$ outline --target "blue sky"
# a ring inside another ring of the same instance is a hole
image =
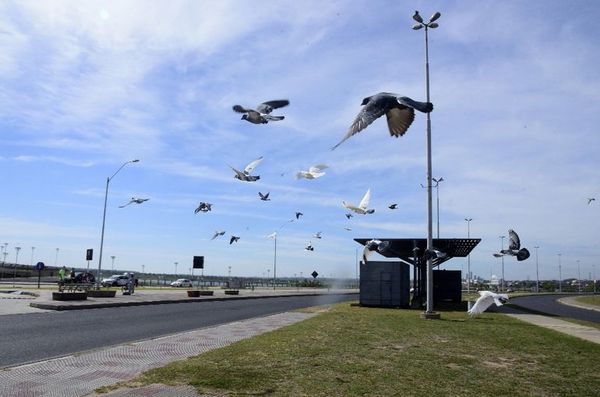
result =
[[[540,279],[558,278],[558,253],[562,253],[563,277],[577,277],[577,259],[584,278],[595,268],[600,276],[599,110],[600,96],[599,5],[592,1],[273,1],[263,5],[241,1],[25,1],[0,3],[0,94],[0,243],[8,242],[9,262],[15,259],[15,246],[22,246],[18,262],[25,263],[40,261],[57,263],[85,268],[85,249],[95,248],[92,268],[97,269],[105,182],[126,160],[141,159],[123,168],[110,184],[102,269],[111,269],[110,255],[116,256],[114,267],[157,272],[189,271],[193,254],[206,256],[206,274],[228,274],[259,277],[273,266],[273,241],[265,238],[300,211],[305,215],[280,229],[278,241],[278,276],[293,276],[317,271],[324,276],[355,276],[356,237],[426,237],[425,117],[420,113],[404,137],[390,138],[384,118],[331,152],[359,111],[362,98],[385,90],[424,101],[424,35],[410,28],[415,8],[425,17],[441,11],[440,27],[430,33],[433,152],[433,177],[445,179],[440,185],[440,237],[467,237],[466,217],[471,218],[471,236],[483,238],[470,257],[474,275],[500,274],[500,261],[492,256],[511,227],[533,254],[526,262],[505,261],[506,279],[535,278],[535,246],[539,246]],[[289,98],[291,105],[276,112],[287,119],[263,125],[248,124],[230,109],[235,104],[252,107],[265,100]],[[357,203],[370,187],[375,214],[346,219],[341,200]],[[264,159],[255,172],[262,177],[256,184],[236,181],[227,163],[240,168],[261,155]],[[293,174],[319,162],[331,166],[318,180],[295,180]],[[212,213],[194,215],[199,201],[214,203]],[[118,208],[133,196],[151,198],[144,204]],[[446,269],[466,269],[466,259],[458,258],[446,263]],[[271,192],[271,202],[259,201],[257,191]],[[214,230],[227,230],[226,236],[210,242]],[[230,234],[242,237],[238,243],[229,246]],[[316,250],[303,250],[311,240]],[[322,240],[311,237],[322,230]],[[395,212],[386,206],[398,202]],[[588,206],[587,197],[599,198]]]

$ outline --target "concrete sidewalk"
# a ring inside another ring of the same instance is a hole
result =
[[[503,313],[509,316],[542,327],[547,328],[573,336],[595,343],[600,344],[600,329],[585,326],[553,317],[541,315],[524,313]]]
[[[165,337],[128,344],[31,364],[8,368],[0,372],[0,396],[9,397],[54,396],[59,397],[76,397],[89,395],[97,388],[130,379],[141,373],[150,369],[163,366],[173,361],[180,360],[214,349],[223,347],[240,340],[262,334],[313,317],[314,313],[288,312],[187,332]],[[163,385],[154,385],[137,389],[122,389],[102,396],[198,396],[192,387],[180,387],[174,388]]]

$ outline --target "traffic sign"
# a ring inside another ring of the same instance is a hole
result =
[[[316,278],[318,275],[319,274],[315,271],[314,270],[311,274],[313,278]]]
[[[39,271],[43,270],[45,266],[46,265],[42,262],[38,262],[36,265],[36,269]]]

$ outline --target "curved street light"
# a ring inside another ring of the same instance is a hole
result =
[[[107,206],[107,200],[109,185],[110,181],[114,178],[123,167],[130,163],[134,163],[139,162],[139,159],[133,159],[135,160],[130,160],[123,163],[112,176],[107,178],[106,183],[105,195],[104,204],[102,226],[101,235],[101,239],[99,257],[98,271],[97,278],[98,282],[100,281],[101,267],[102,264],[103,246],[105,227],[106,212]]]
[[[428,225],[427,250],[433,249],[432,239],[432,173],[431,150],[431,123],[430,112],[427,113],[426,132],[427,160],[427,196],[428,208],[427,217]],[[429,21],[425,23],[417,10],[412,18],[418,23],[412,27],[415,31],[424,28],[425,32],[425,63],[426,85],[426,101],[430,102],[429,66],[428,43],[428,32],[429,28],[435,29],[439,26],[435,21],[442,15],[438,12],[434,13]],[[439,313],[435,313],[433,309],[433,263],[431,258],[427,260],[427,288],[426,292],[427,298],[426,310],[422,317],[428,319],[440,319]]]

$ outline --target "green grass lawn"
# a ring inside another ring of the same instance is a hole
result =
[[[364,308],[345,303],[332,306],[329,310],[303,322],[287,327],[145,373],[127,385],[158,383],[194,385],[200,393],[224,393],[228,395],[309,396],[597,396],[600,389],[600,345],[595,344],[516,320],[500,314],[486,313],[476,319],[468,319],[465,312],[442,312],[442,320],[422,320],[419,311]]]
[[[600,295],[595,295],[591,296],[581,296],[576,298],[575,300],[584,303],[599,306],[600,308]]]

